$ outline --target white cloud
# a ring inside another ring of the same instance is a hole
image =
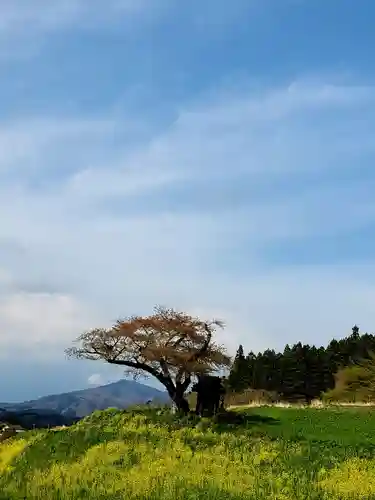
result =
[[[6,351],[26,353],[32,351],[38,353],[38,357],[49,357],[52,352],[58,352],[63,349],[67,342],[72,341],[84,329],[95,326],[94,311],[90,311],[90,316],[85,309],[85,305],[81,303],[73,297],[66,295],[42,293],[34,293],[20,292],[11,294],[6,294],[0,298],[0,343],[3,356]]]
[[[100,373],[95,373],[89,376],[88,379],[88,384],[92,386],[99,386],[106,385],[111,383],[116,382],[125,377],[121,376],[121,371],[119,371],[119,376],[117,377],[111,377],[104,375]]]
[[[0,11],[0,61],[12,59],[16,57],[34,56],[46,40],[50,39],[51,35],[64,31],[69,32],[73,30],[102,29],[112,25],[120,20],[124,29],[129,33],[137,29],[139,20],[152,22],[161,14],[165,0],[156,0],[152,2],[145,0],[108,0],[104,3],[100,0],[26,0],[1,0]]]
[[[49,153],[48,163],[49,171],[54,170],[54,163],[58,163],[58,155],[56,155],[55,162],[50,164],[50,156],[57,144],[62,151],[68,147],[77,147],[87,152],[91,149],[96,150],[93,146],[98,139],[114,132],[115,124],[109,120],[47,119],[38,118],[4,123],[0,128],[0,174],[7,171],[18,172],[29,175],[37,168],[40,175],[46,162],[41,157],[41,152]],[[79,149],[77,151],[79,157]]]
[[[98,386],[104,385],[105,383],[101,374],[96,373],[89,376],[88,381],[89,385]]]
[[[25,122],[7,127],[8,145],[1,156],[0,220],[1,233],[0,248],[4,270],[0,311],[2,349],[10,348],[16,337],[38,352],[38,342],[59,345],[85,326],[97,321],[110,323],[119,316],[149,311],[156,302],[220,317],[228,322],[227,332],[219,335],[233,351],[241,340],[247,349],[262,349],[294,341],[325,342],[333,335],[341,335],[355,322],[370,330],[375,320],[372,307],[374,268],[368,265],[365,274],[359,264],[349,267],[270,267],[263,259],[264,248],[276,250],[279,243],[335,234],[346,234],[375,220],[371,186],[360,178],[349,185],[339,180],[343,168],[355,175],[359,159],[375,157],[370,138],[375,119],[372,87],[339,87],[300,83],[262,95],[254,93],[211,100],[211,105],[182,110],[177,121],[150,141],[133,149],[111,142],[112,131],[128,124],[118,124],[110,117],[91,123],[80,119]],[[29,153],[20,157],[18,143]],[[37,293],[28,291],[34,285],[39,287]],[[365,121],[357,121],[360,112]],[[28,124],[39,123],[39,129]]]
[[[107,16],[111,17],[123,13],[133,13],[146,6],[144,0],[108,0],[105,4],[105,8],[100,0],[91,0],[89,3],[84,0],[58,0],[51,2],[48,0],[30,0],[26,2],[23,0],[2,0],[1,8],[0,29],[0,33],[19,33],[27,28],[33,31],[49,31],[59,29],[68,26],[73,23],[86,23],[95,20],[102,20]]]

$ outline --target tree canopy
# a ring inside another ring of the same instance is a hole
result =
[[[292,346],[286,345],[282,352],[278,352],[268,349],[257,354],[250,352],[245,356],[242,346],[239,346],[229,377],[230,386],[233,391],[241,392],[249,389],[266,391],[278,394],[280,399],[291,401],[303,399],[307,402],[320,397],[328,391],[334,389],[330,396],[341,397],[347,397],[356,388],[356,398],[372,397],[369,387],[371,374],[370,367],[375,361],[370,361],[366,364],[364,360],[371,359],[371,352],[375,352],[375,336],[370,334],[360,334],[359,327],[354,325],[351,334],[339,340],[333,339],[326,347],[306,345],[299,342]],[[359,392],[359,385],[364,389]],[[373,384],[375,390],[375,374]]]
[[[122,366],[135,375],[143,374],[152,376],[165,386],[171,398],[179,409],[185,412],[189,411],[189,405],[184,396],[194,376],[201,374],[208,374],[221,368],[230,366],[231,360],[224,346],[220,345],[214,341],[213,337],[217,329],[225,327],[220,320],[205,321],[185,313],[162,307],[156,307],[153,314],[148,316],[132,316],[126,319],[120,319],[110,328],[96,328],[85,332],[78,337],[76,341],[79,347],[71,347],[65,350],[68,357],[80,359],[103,360],[109,363]]]

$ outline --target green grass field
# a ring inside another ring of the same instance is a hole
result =
[[[204,499],[208,500],[271,499],[287,500],[300,499],[375,499],[375,411],[370,408],[324,409],[257,408],[242,411],[243,421],[240,425],[220,422],[185,418],[179,421],[171,415],[156,415],[155,411],[125,413],[114,409],[95,413],[71,428],[25,433],[0,445],[0,500],[31,499],[65,500],[84,499],[142,499],[153,500]]]

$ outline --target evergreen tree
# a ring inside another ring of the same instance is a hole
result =
[[[256,360],[257,358],[254,352],[250,351],[246,357],[246,361],[247,373],[246,379],[248,383],[248,387],[254,389],[256,385]]]
[[[375,352],[375,336],[368,334],[360,334],[359,327],[354,325],[351,334],[339,340],[332,339],[326,347],[319,347],[304,345],[300,342],[292,346],[286,345],[283,352],[277,353],[273,350],[268,349],[255,355],[252,351],[244,358],[243,347],[239,347],[231,373],[232,384],[238,392],[250,387],[254,389],[279,392],[281,397],[290,400],[303,398],[308,402],[335,387],[335,374],[346,367],[367,359],[372,359],[371,353]]]
[[[247,363],[246,358],[244,354],[243,346],[240,345],[235,356],[233,364],[228,379],[228,383],[231,389],[236,392],[241,392],[249,386],[249,375]]]
[[[359,338],[359,327],[356,325],[354,325],[352,329],[352,338],[356,340],[360,339]]]

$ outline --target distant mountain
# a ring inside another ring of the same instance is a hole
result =
[[[41,427],[64,425],[69,425],[75,421],[88,415],[97,410],[102,410],[112,407],[123,409],[133,405],[145,403],[150,400],[159,404],[169,403],[169,398],[167,393],[134,381],[125,380],[120,381],[103,386],[61,394],[45,396],[38,399],[14,404],[0,403],[0,421],[10,421],[6,419],[12,418],[14,422],[26,428]],[[27,427],[21,423],[20,419],[27,423]]]

